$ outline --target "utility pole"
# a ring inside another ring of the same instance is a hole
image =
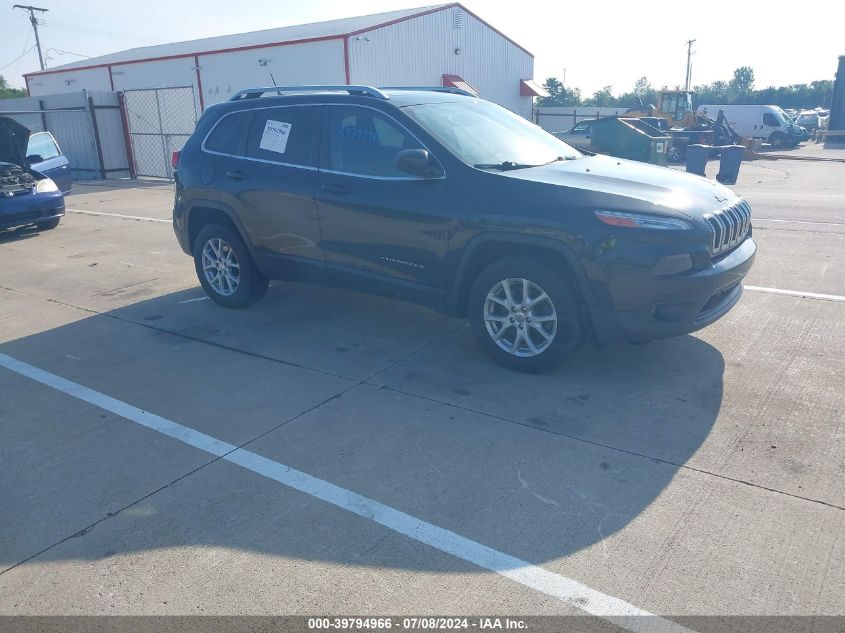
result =
[[[685,86],[685,90],[689,91],[691,87],[691,67],[692,45],[697,40],[691,39],[686,41],[688,45],[687,62],[686,75]]]
[[[31,22],[34,32],[41,70],[45,70],[45,66],[38,32],[38,20],[35,16],[35,11],[42,13],[47,12],[49,9],[31,6],[19,5],[13,5],[13,8],[19,8],[25,11],[29,12]]]

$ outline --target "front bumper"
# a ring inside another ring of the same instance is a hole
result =
[[[33,195],[18,198],[0,199],[0,229],[5,229],[33,224],[51,220],[65,215],[64,196],[59,192]]]
[[[752,266],[756,253],[756,242],[749,236],[734,250],[707,268],[685,275],[662,277],[653,276],[648,283],[639,284],[641,307],[634,310],[611,310],[594,307],[591,313],[596,340],[601,346],[619,342],[640,342],[686,334],[701,329],[722,317],[737,303],[742,293],[742,281]]]

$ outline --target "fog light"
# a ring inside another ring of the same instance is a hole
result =
[[[690,254],[678,254],[676,255],[670,255],[663,258],[656,264],[654,271],[655,275],[670,275],[686,271],[693,267],[693,261]]]

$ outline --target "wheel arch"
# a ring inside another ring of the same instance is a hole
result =
[[[189,248],[193,253],[196,238],[203,227],[211,223],[218,223],[228,227],[237,232],[252,255],[252,246],[243,227],[232,209],[225,205],[209,200],[196,201],[189,209],[185,217]]]
[[[585,310],[584,316],[589,318],[589,311],[593,303],[587,279],[576,254],[570,246],[553,238],[494,232],[487,232],[474,237],[464,248],[461,254],[451,288],[447,294],[447,310],[459,316],[467,316],[469,292],[475,280],[483,269],[495,261],[507,256],[522,255],[550,263],[555,267],[560,267],[568,277]]]

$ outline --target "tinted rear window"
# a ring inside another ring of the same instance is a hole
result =
[[[316,166],[315,153],[316,146],[315,141],[318,116],[320,106],[289,106],[285,107],[255,109],[254,117],[249,127],[246,152],[247,157],[276,162],[307,166]]]
[[[218,122],[205,142],[205,148],[211,151],[234,155],[243,155],[245,150],[246,129],[253,115],[252,111],[244,111],[226,115]]]

